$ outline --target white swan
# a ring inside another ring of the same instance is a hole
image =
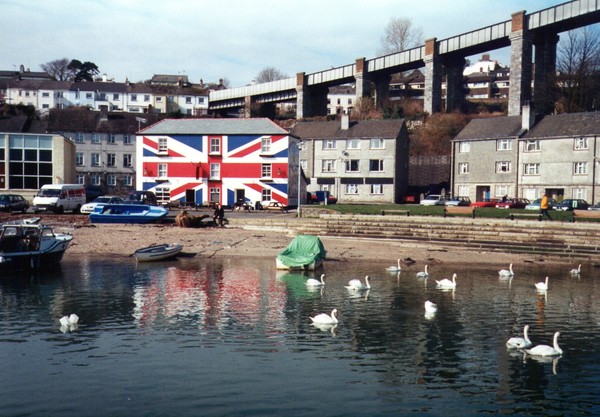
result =
[[[337,324],[338,322],[337,317],[336,319],[337,309],[334,308],[331,313],[331,315],[324,313],[319,314],[315,317],[311,317],[311,319],[313,323],[322,324]]]
[[[499,270],[498,273],[500,277],[510,277],[514,276],[514,273],[512,268],[513,264],[514,263],[510,263],[509,268],[508,270],[504,269]]]
[[[399,258],[397,261],[397,265],[393,265],[386,268],[387,271],[392,272],[396,272],[401,271],[401,263],[400,265],[401,260]]]
[[[546,276],[545,282],[541,282],[535,283],[535,286],[537,290],[544,291],[548,289],[548,282],[549,278],[547,277]]]
[[[580,265],[579,263],[578,268],[571,269],[570,274],[573,275],[579,275],[581,271],[581,263]]]
[[[308,286],[316,287],[320,286],[324,286],[325,284],[324,277],[325,279],[325,274],[321,274],[320,281],[316,279],[312,278],[307,279],[306,284]]]
[[[353,279],[349,281],[348,286],[346,286],[347,289],[352,290],[367,290],[371,288],[369,276],[367,274],[365,277],[365,284],[364,284],[358,279]]]
[[[428,265],[426,264],[423,271],[418,272],[416,275],[419,278],[427,278],[429,276],[428,271]]]
[[[456,279],[457,275],[458,274],[454,273],[452,279],[452,280],[445,278],[439,281],[436,280],[437,286],[439,288],[444,288],[451,289],[456,288]]]
[[[532,347],[532,343],[528,337],[528,335],[529,325],[526,325],[523,330],[523,337],[512,337],[506,342],[506,346],[509,348],[516,348],[520,349]]]
[[[563,351],[560,348],[558,344],[558,337],[560,336],[560,332],[555,332],[553,340],[553,346],[543,345],[538,345],[530,349],[525,349],[525,352],[530,355],[537,356],[557,356],[562,355]]]
[[[79,318],[76,314],[72,314],[69,316],[64,316],[59,320],[61,325],[63,326],[67,326],[74,325],[78,323]]]
[[[424,302],[424,304],[426,315],[427,313],[431,314],[435,314],[436,313],[438,308],[436,304],[428,300]]]

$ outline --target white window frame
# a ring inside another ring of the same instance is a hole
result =
[[[459,162],[458,165],[458,173],[461,174],[468,174],[469,172],[469,163],[467,162]]]
[[[458,188],[458,196],[469,196],[469,186],[467,185],[459,185]]]
[[[587,189],[583,188],[574,188],[572,191],[572,198],[575,199],[582,199],[587,201]]]
[[[211,163],[210,166],[210,179],[213,180],[220,180],[220,163]]]
[[[76,143],[84,143],[85,141],[85,137],[84,133],[80,132],[77,132],[76,135]]]
[[[123,167],[132,167],[133,165],[133,155],[128,153],[124,154],[123,155]]]
[[[85,184],[85,174],[80,173],[76,175],[76,183],[81,185]]]
[[[168,176],[168,164],[164,164],[162,163],[157,165],[157,170],[158,178],[167,178]]]
[[[496,185],[495,188],[495,197],[502,197],[506,195],[510,195],[510,186],[506,185]]]
[[[587,137],[580,137],[574,139],[574,150],[589,150],[588,139]]]
[[[116,134],[112,133],[108,134],[107,142],[110,144],[115,144],[116,142]]]
[[[384,193],[383,190],[384,187],[383,184],[371,184],[370,187],[370,194],[378,195],[382,195]]]
[[[101,166],[101,154],[99,153],[94,153],[91,153],[91,166],[96,167]]]
[[[323,140],[322,143],[322,148],[323,150],[327,150],[336,149],[337,147],[337,145],[336,140],[330,139],[328,140]]]
[[[344,190],[346,195],[355,195],[359,194],[359,184],[345,184]]]
[[[83,152],[76,152],[76,166],[85,166],[85,156]]]
[[[128,174],[127,174],[122,177],[122,182],[123,186],[132,186],[133,184],[132,176]]]
[[[355,173],[360,172],[360,160],[358,159],[347,159],[349,160],[345,160],[345,172],[351,172]],[[356,169],[352,169],[354,164]]]
[[[383,138],[371,138],[370,141],[370,149],[385,149],[385,142]]]
[[[219,137],[210,137],[209,140],[210,152],[208,152],[212,155],[220,155],[221,153],[221,138]]]
[[[132,143],[131,136],[129,134],[125,134],[124,136],[123,134],[123,143],[126,144],[130,144]]]
[[[460,143],[459,141],[459,153],[469,153],[470,151],[470,142],[465,141],[461,141]]]
[[[265,163],[261,164],[261,178],[272,178],[272,164],[270,163]]]
[[[496,150],[499,151],[508,151],[512,150],[512,140],[510,139],[500,139],[496,141]]]
[[[221,199],[221,189],[218,187],[210,187],[209,190],[209,201],[212,203],[220,203]]]
[[[93,185],[101,185],[100,174],[91,174],[90,177],[90,184]]]
[[[336,161],[335,159],[323,159],[322,162],[322,172],[325,173],[332,173],[337,172]]]
[[[263,188],[261,194],[261,202],[270,202],[272,199],[272,194],[271,189],[267,188]]]
[[[108,174],[106,178],[107,184],[109,186],[116,186],[116,175],[114,174]]]
[[[100,143],[101,141],[100,134],[98,133],[92,133],[91,136],[91,143],[96,144]]]
[[[538,163],[525,163],[523,166],[523,175],[540,175],[540,164]]]
[[[360,143],[361,142],[360,139],[354,138],[350,139],[347,139],[346,142],[346,149],[348,149],[357,150],[361,148]]]
[[[573,175],[587,175],[588,173],[588,163],[586,162],[574,162],[573,165]]]
[[[524,152],[539,152],[541,149],[541,145],[539,140],[526,140],[524,146]]]
[[[384,160],[382,159],[370,159],[369,162],[369,172],[384,172]],[[376,169],[372,169],[374,168],[373,164],[377,165]]]
[[[512,163],[509,161],[497,161],[495,165],[495,172],[498,173],[510,173],[512,168]]]
[[[261,138],[261,154],[271,154],[272,138],[270,137],[265,137]]]
[[[168,138],[166,137],[158,137],[157,141],[158,149],[158,153],[161,154],[167,154],[168,152]]]
[[[107,153],[106,156],[106,166],[109,167],[115,167],[116,165],[116,154],[114,153]]]

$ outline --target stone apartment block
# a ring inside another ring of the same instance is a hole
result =
[[[301,165],[305,175],[311,179],[306,191],[327,191],[341,203],[396,203],[401,201],[406,194],[408,185],[408,133],[403,119],[385,120],[370,120],[350,121],[347,115],[343,115],[341,121],[308,122],[297,122],[290,132],[302,141],[302,149],[300,153]]]
[[[599,174],[597,165],[600,141],[600,113],[578,113],[551,115],[536,120],[528,107],[523,107],[523,116],[499,117],[473,120],[452,140],[452,160],[451,187],[455,195],[468,196],[474,201],[505,196],[527,198],[531,200],[541,197],[542,193],[558,200],[566,198],[584,199],[593,204],[600,200]]]

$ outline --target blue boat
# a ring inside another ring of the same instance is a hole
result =
[[[119,223],[144,224],[156,222],[164,218],[169,213],[164,207],[141,204],[104,204],[106,205],[96,207],[93,212],[88,216],[92,223]]]

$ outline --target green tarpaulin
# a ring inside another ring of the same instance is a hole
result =
[[[307,235],[297,235],[292,241],[276,258],[283,264],[289,267],[299,267],[323,260],[326,256],[326,251],[321,241],[317,236]]]

